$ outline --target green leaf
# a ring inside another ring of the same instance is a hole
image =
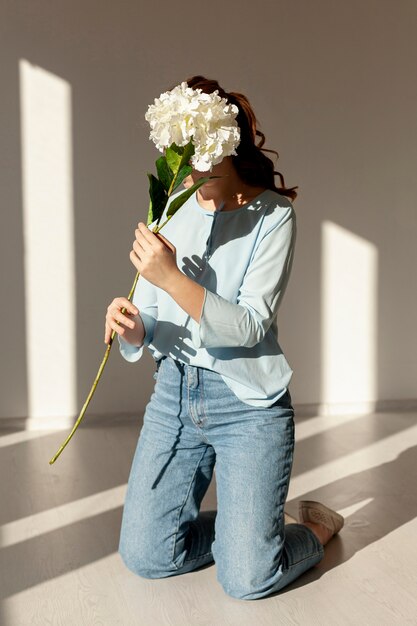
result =
[[[180,168],[181,159],[181,155],[177,151],[179,147],[173,144],[166,149],[165,157],[168,165],[174,175],[177,173]]]
[[[181,170],[183,166],[188,164],[195,151],[193,143],[190,141],[187,145],[182,147],[178,146],[174,143],[166,150],[166,158],[169,166],[175,176]]]
[[[161,181],[166,191],[168,191],[171,185],[174,176],[168,164],[165,156],[161,156],[156,162],[156,166],[159,180]]]
[[[181,159],[179,167],[179,172],[185,166],[189,164],[189,162],[195,151],[193,143],[190,141],[187,145],[182,148],[180,148]]]
[[[173,143],[167,150],[167,157],[168,163],[172,163],[173,167],[174,167],[173,172],[174,175],[170,186],[168,190],[169,197],[175,189],[181,184],[184,179],[192,170],[191,166],[189,164],[191,158],[195,151],[193,143],[190,141],[186,146],[180,147]]]
[[[195,191],[209,180],[215,178],[219,178],[219,176],[213,176],[211,177],[201,178],[191,187],[187,189],[181,194],[174,199],[169,205],[167,213],[167,217],[174,215],[177,210],[190,198]]]
[[[156,178],[153,174],[148,173],[150,202],[147,220],[147,226],[155,220],[159,220],[162,215],[168,200],[168,195],[161,181]]]
[[[192,171],[193,169],[192,167],[188,165],[184,165],[179,171],[175,180],[175,182],[172,191],[174,191]]]

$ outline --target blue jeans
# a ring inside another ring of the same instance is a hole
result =
[[[135,573],[146,578],[161,578],[185,573],[215,561],[218,580],[227,594],[240,599],[255,599],[263,597],[284,587],[321,560],[324,550],[312,530],[302,524],[284,524],[284,509],[292,466],[294,442],[294,413],[289,390],[270,408],[252,407],[238,399],[215,371],[182,363],[166,356],[158,364],[155,388],[147,406],[129,477],[122,520],[119,552],[126,566]],[[200,512],[200,506],[216,467],[217,511]]]

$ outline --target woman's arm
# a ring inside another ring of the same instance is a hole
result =
[[[221,296],[208,290],[182,273],[176,263],[176,248],[161,234],[155,235],[141,222],[136,232],[136,237],[131,254],[131,261],[139,271],[147,276],[145,284],[158,286],[169,294],[185,312],[189,314],[192,320],[191,335],[195,347],[251,347],[262,341],[276,315],[287,285],[291,270],[296,236],[296,221],[294,209],[290,206],[277,212],[277,221],[266,231],[253,254],[238,294],[237,303],[230,302]],[[140,311],[146,328],[146,322],[139,302],[133,301]]]
[[[251,347],[262,341],[276,315],[287,285],[291,271],[296,237],[296,219],[294,209],[290,206],[274,226],[267,231],[258,245],[239,291],[238,303],[233,303],[201,286],[186,276],[176,277],[166,289],[174,299],[192,318],[192,340],[196,348],[229,347],[235,346]]]
[[[178,305],[192,317],[196,322],[200,322],[202,308],[205,297],[205,288],[184,274],[178,269],[178,271],[175,275],[166,289],[167,293],[176,301]]]

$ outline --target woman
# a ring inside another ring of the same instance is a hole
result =
[[[219,95],[238,107],[239,145],[236,156],[225,157],[210,173],[215,176],[193,195],[157,235],[139,222],[129,259],[141,274],[132,304],[124,297],[115,298],[107,309],[104,342],[108,342],[113,330],[118,333],[121,355],[130,362],[138,361],[147,345],[156,361],[155,389],[148,403],[130,473],[123,515],[119,551],[128,568],[146,578],[157,578],[185,573],[215,560],[218,580],[227,594],[240,599],[258,599],[282,588],[322,559],[324,546],[343,525],[343,517],[322,504],[310,501],[300,502],[300,523],[284,525],[284,508],[292,468],[294,441],[294,411],[288,386],[293,373],[278,343],[277,313],[291,270],[296,234],[296,218],[291,202],[296,196],[295,188],[287,189],[280,173],[281,187],[275,187],[273,163],[262,148],[265,139],[256,126],[256,118],[247,98],[241,94],[225,92],[216,82],[197,75],[187,81],[189,87],[211,93],[218,89]],[[200,512],[200,505],[210,483],[215,465],[218,512]],[[207,173],[194,171],[184,182],[187,188]]]

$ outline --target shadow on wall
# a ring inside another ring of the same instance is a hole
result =
[[[280,314],[284,332],[280,338],[296,374],[292,388],[295,404],[312,401],[329,404],[406,397],[414,394],[416,336],[411,331],[417,295],[413,282],[416,190],[412,168],[416,158],[413,127],[417,85],[409,79],[415,54],[412,32],[415,3],[404,3],[400,9],[383,0],[376,16],[370,7],[362,7],[362,20],[352,5],[321,11],[306,2],[288,7],[284,15],[276,4],[266,8],[261,37],[255,48],[246,45],[253,31],[253,5],[244,0],[240,7],[240,40],[235,42],[234,56],[213,49],[208,63],[204,41],[211,42],[212,32],[227,36],[235,15],[234,7],[221,5],[222,23],[214,12],[206,16],[202,33],[194,28],[194,15],[177,15],[161,29],[157,56],[148,20],[153,10],[132,3],[124,13],[115,6],[54,5],[2,7],[1,65],[5,90],[4,111],[8,124],[2,144],[7,164],[0,172],[0,182],[9,210],[1,213],[1,265],[9,271],[3,289],[4,301],[13,303],[13,325],[4,311],[4,376],[0,377],[1,417],[31,416],[37,418],[78,414],[104,353],[103,332],[105,309],[114,296],[126,294],[135,275],[128,257],[137,221],[146,217],[147,180],[145,174],[156,157],[143,116],[149,101],[178,78],[193,73],[191,67],[218,77],[227,88],[241,90],[251,98],[271,147],[277,147],[287,161],[280,166],[287,178],[301,185],[296,205],[299,232],[294,269]],[[152,357],[146,352],[141,363],[134,367],[113,356],[92,406],[95,415],[143,410],[152,389]],[[175,23],[188,39],[173,55],[169,36]],[[236,72],[236,54],[242,67],[249,59],[252,72]],[[267,98],[265,76],[280,76],[276,84],[269,81]],[[351,32],[355,31],[357,44],[352,48]],[[275,37],[277,20],[281,25],[279,38]],[[386,75],[390,75],[390,91],[386,89]]]

